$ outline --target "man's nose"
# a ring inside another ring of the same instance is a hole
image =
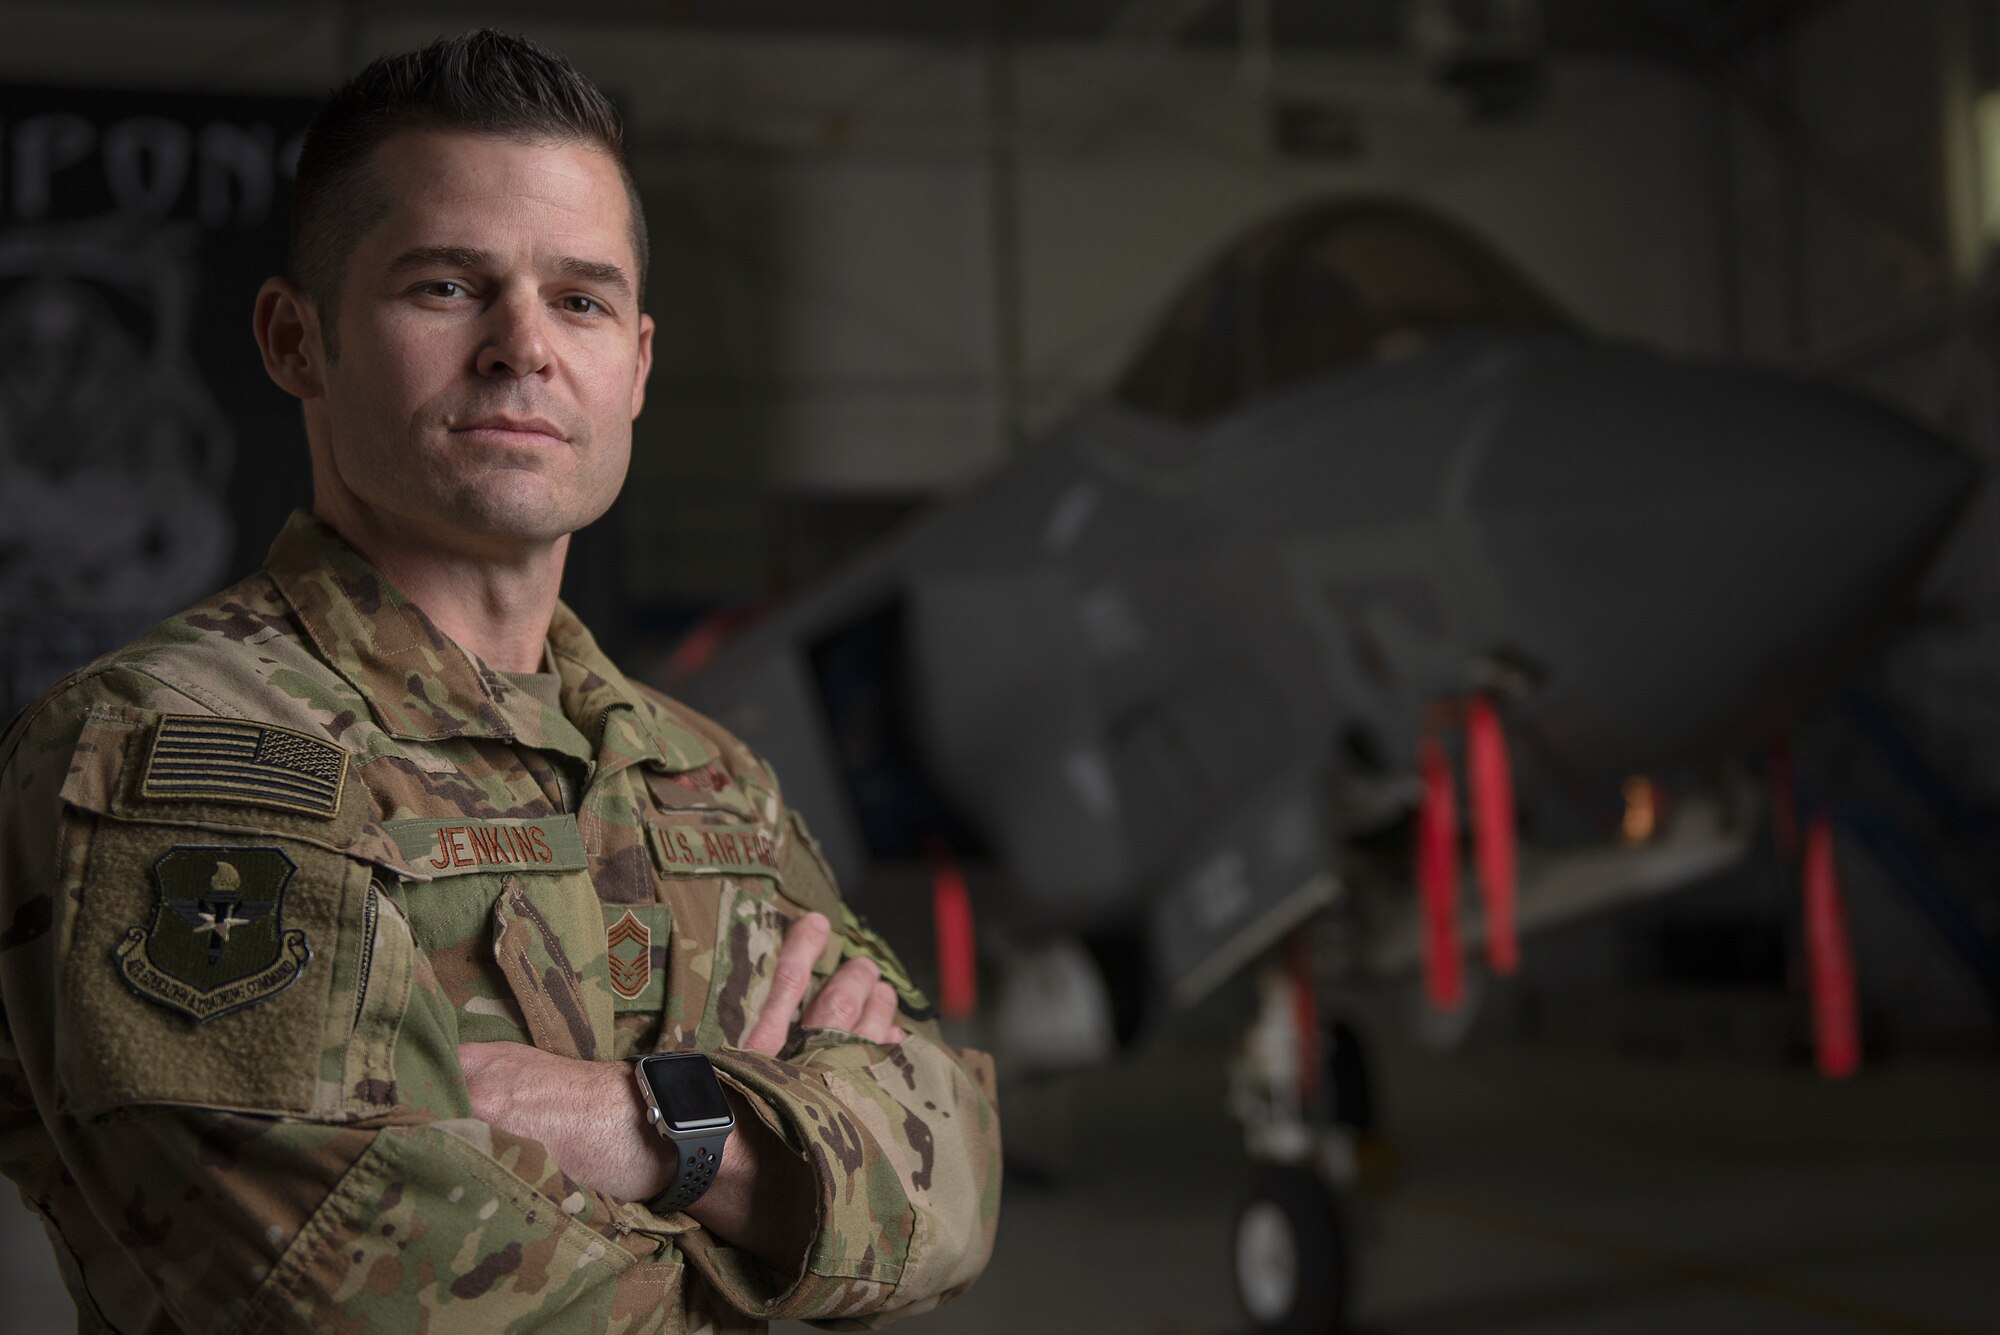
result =
[[[538,294],[530,292],[508,292],[494,302],[487,315],[485,335],[478,350],[477,369],[482,376],[499,376],[520,379],[538,374],[547,367],[551,359],[547,313]]]

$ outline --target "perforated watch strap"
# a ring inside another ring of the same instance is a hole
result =
[[[664,1191],[647,1203],[647,1208],[657,1215],[686,1209],[697,1201],[712,1184],[719,1167],[729,1132],[725,1129],[713,1133],[678,1139],[667,1137],[679,1155],[674,1180]]]

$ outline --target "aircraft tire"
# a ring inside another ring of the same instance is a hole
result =
[[[1285,1165],[1263,1166],[1237,1216],[1233,1233],[1233,1270],[1239,1303],[1249,1320],[1253,1335],[1330,1335],[1344,1329],[1349,1289],[1348,1259],[1339,1201],[1335,1191],[1307,1168]]]

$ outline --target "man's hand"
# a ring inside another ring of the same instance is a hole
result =
[[[859,957],[848,960],[833,974],[802,1016],[799,1007],[811,982],[813,967],[829,940],[831,928],[828,918],[814,911],[791,923],[776,956],[771,988],[757,1020],[743,1040],[744,1047],[775,1056],[786,1044],[795,1015],[804,1027],[845,1030],[870,1041],[891,1044],[902,1042],[907,1035],[895,1022],[898,999],[893,987],[880,979],[880,971],[872,961]]]
[[[501,1130],[543,1142],[570,1178],[614,1198],[645,1202],[666,1188],[674,1168],[671,1148],[646,1125],[644,1105],[628,1063],[569,1059],[520,1042],[461,1043],[459,1056],[473,1115]],[[795,1264],[812,1234],[814,1184],[808,1168],[731,1090],[727,1093],[738,1122],[713,1185],[688,1213],[721,1238],[783,1266]],[[907,1037],[895,1021],[897,995],[871,960],[852,958],[837,969],[801,1015],[801,1004],[832,931],[827,917],[811,912],[789,926],[774,962],[771,990],[742,1046],[774,1056],[786,1045],[795,1017],[804,1027],[845,1030],[870,1041],[895,1044]]]

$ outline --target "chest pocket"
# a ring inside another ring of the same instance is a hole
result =
[[[591,1059],[610,1056],[614,1001],[602,914],[574,817],[477,820],[467,817],[397,820],[386,825],[412,864],[435,878],[404,890],[398,901],[456,1016],[461,1041],[523,1040],[561,1055]]]
[[[755,1017],[768,986],[771,961],[788,919],[772,904],[779,850],[766,827],[723,810],[655,812],[646,822],[646,838],[658,880],[658,906],[605,906],[607,943],[616,934],[626,939],[610,946],[616,958],[637,959],[636,927],[647,929],[655,946],[664,938],[639,911],[650,910],[665,919],[664,949],[648,956],[649,977],[626,974],[634,1010],[656,987],[662,1024],[657,1042],[664,1048],[715,1047],[737,1043]]]
[[[786,813],[776,835],[767,826],[691,814],[655,822],[650,835],[664,880],[662,894],[675,916],[665,1045],[708,1047],[738,1044],[760,1017],[769,995],[777,955],[788,927],[807,912],[823,913],[833,929],[804,1000],[809,1005],[821,982],[848,958],[866,954],[898,991],[905,1013],[920,1020],[934,1013],[887,946],[843,902],[821,851],[796,813]]]
[[[737,1044],[757,1019],[769,990],[776,953],[788,926],[805,910],[782,890],[791,850],[788,830],[758,819],[756,800],[728,788],[655,805],[646,821],[646,838],[659,882],[659,902],[671,925],[667,948],[657,963],[664,965],[660,1046],[709,1048]],[[612,949],[633,954],[636,921],[621,928],[622,910],[607,906],[607,937],[622,933],[628,940]]]
[[[611,1056],[613,1011],[608,959],[601,930],[601,907],[594,894],[554,893],[531,892],[531,878],[507,874],[493,908],[493,954],[522,1014],[532,1042],[543,1050],[587,1060]]]

